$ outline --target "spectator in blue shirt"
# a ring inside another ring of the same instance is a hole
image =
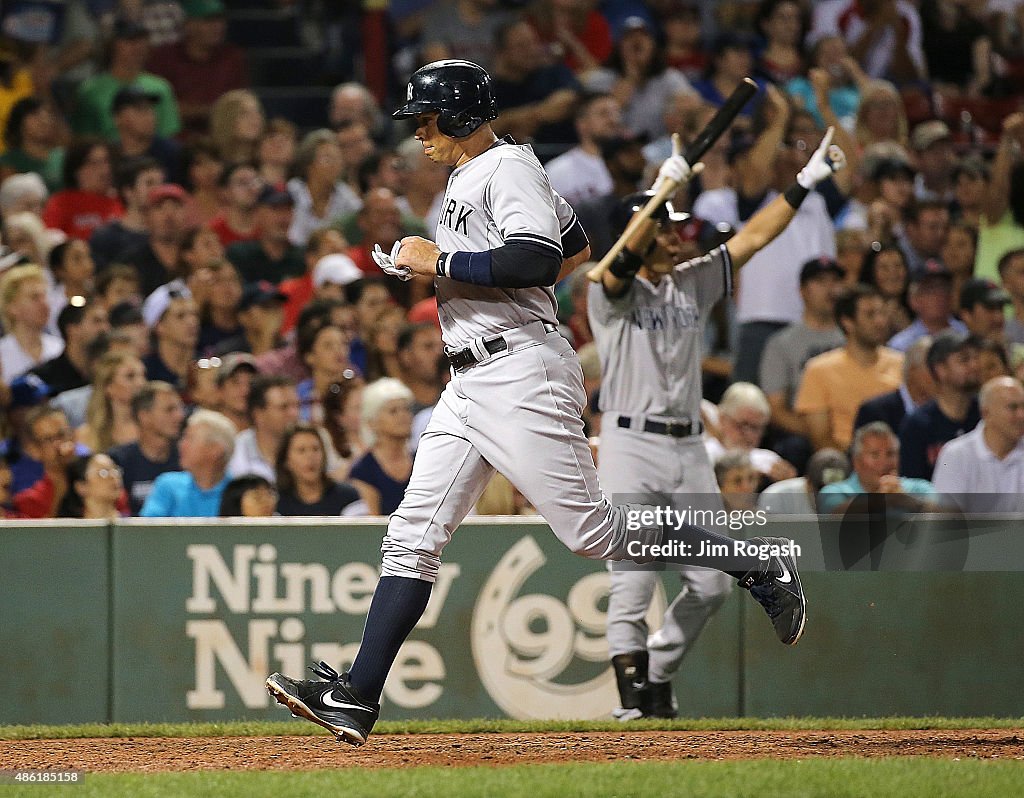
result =
[[[888,424],[879,421],[869,423],[856,431],[852,446],[853,473],[846,479],[822,487],[818,497],[818,512],[840,514],[849,511],[857,512],[861,508],[856,499],[867,494],[881,494],[886,496],[885,510],[921,511],[928,509],[937,496],[930,481],[897,476],[900,442]]]
[[[215,411],[200,408],[188,419],[184,434],[179,442],[179,457],[182,470],[164,473],[157,477],[140,513],[141,517],[218,517],[222,496],[229,480],[226,474],[227,465],[233,452],[236,430],[230,419]]]

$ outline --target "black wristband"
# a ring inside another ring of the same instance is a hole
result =
[[[809,189],[805,188],[798,183],[794,182],[784,193],[784,197],[786,201],[794,210],[798,209],[809,193]]]
[[[612,275],[621,280],[632,280],[643,265],[643,257],[624,247],[613,260],[609,268]]]
[[[439,253],[435,266],[435,271],[437,276],[446,276],[446,260],[449,254],[443,251]]]

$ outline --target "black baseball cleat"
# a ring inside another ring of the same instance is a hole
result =
[[[678,715],[671,682],[648,682],[643,698],[643,718],[675,719]]]
[[[292,711],[293,715],[307,719],[331,731],[338,740],[358,747],[365,742],[379,715],[379,704],[368,703],[358,696],[348,680],[348,674],[340,674],[324,661],[309,667],[320,678],[316,680],[297,680],[275,673],[268,677],[265,684],[271,696]]]
[[[752,595],[764,608],[772,622],[779,640],[786,645],[795,645],[803,634],[806,618],[806,601],[796,564],[796,558],[791,552],[792,541],[784,538],[774,537],[758,537],[750,540],[751,544],[778,547],[779,552],[771,554],[764,565],[749,571],[740,581],[740,586],[748,589]]]

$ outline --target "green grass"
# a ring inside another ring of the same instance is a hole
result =
[[[1024,773],[1021,762],[908,758],[904,759],[832,759],[768,761],[538,765],[503,768],[424,768],[384,771],[357,770],[279,773],[87,774],[83,784],[67,788],[67,794],[80,798],[88,796],[131,796],[135,798],[178,798],[182,796],[216,796],[220,798],[287,798],[291,796],[343,795],[347,798],[401,796],[408,798],[443,798],[447,796],[478,798],[608,798],[615,796],[698,796],[705,798],[801,798],[814,795],[829,798],[876,798],[893,795],[902,798],[939,798],[943,796],[997,798],[1018,794]],[[9,788],[8,794],[38,794],[43,791],[30,786]]]
[[[1024,718],[958,718],[936,717],[842,718],[741,718],[731,717],[632,722],[625,726],[618,721],[525,721],[480,719],[474,720],[431,720],[383,721],[374,728],[374,737],[384,734],[535,733],[555,732],[636,731],[651,730],[684,731],[752,730],[759,731],[840,730],[942,730],[1000,728],[1024,728]],[[275,722],[244,721],[217,723],[131,723],[54,726],[32,725],[0,726],[0,740],[150,737],[277,736],[308,736],[328,733],[305,721],[292,720]]]

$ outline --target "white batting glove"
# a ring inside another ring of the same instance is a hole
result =
[[[796,182],[805,189],[810,190],[839,170],[846,166],[846,157],[841,148],[831,143],[834,133],[834,127],[829,127],[819,146],[796,177]]]
[[[681,153],[681,140],[678,134],[672,136],[673,148],[673,154],[662,163],[652,188],[655,192],[659,191],[666,181],[671,180],[678,186],[686,185],[694,171]]]
[[[404,281],[410,280],[413,274],[410,268],[406,266],[397,266],[395,262],[401,247],[401,242],[396,242],[393,247],[391,253],[387,254],[380,248],[379,244],[374,244],[374,249],[371,255],[375,263],[387,274],[398,278]]]

